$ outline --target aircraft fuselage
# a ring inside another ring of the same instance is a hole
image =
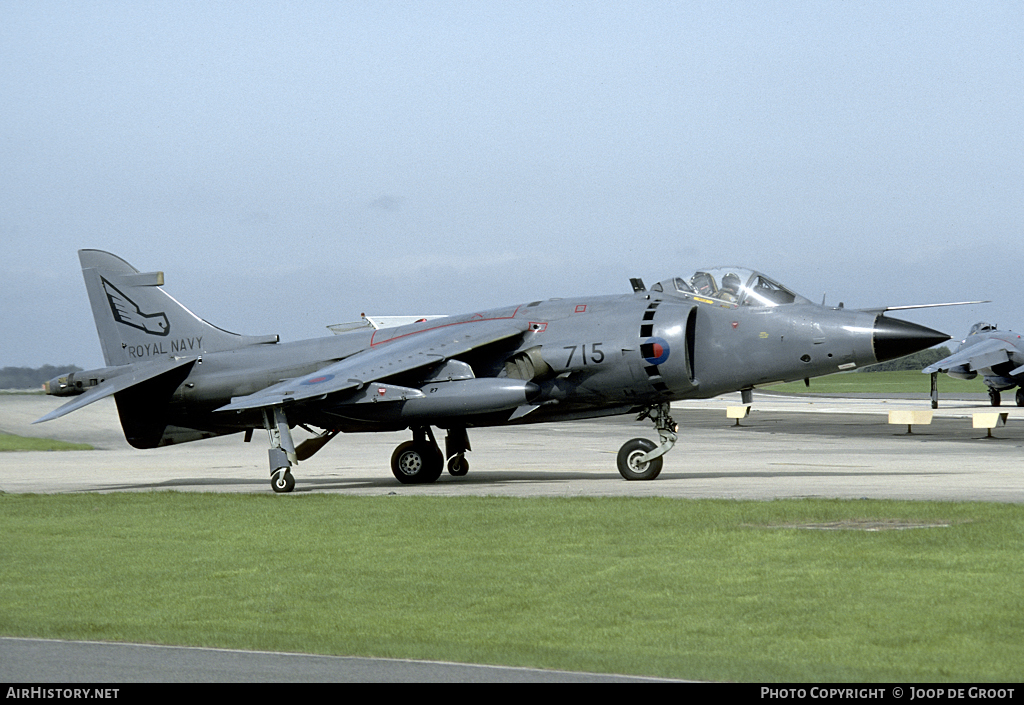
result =
[[[169,394],[166,418],[170,426],[195,429],[203,435],[228,433],[263,425],[257,413],[213,412],[233,398],[247,395],[283,380],[314,372],[328,363],[387,346],[397,341],[444,327],[454,340],[477,323],[505,319],[521,319],[529,328],[518,344],[497,343],[489,349],[463,355],[475,381],[420,378],[407,380],[416,386],[431,382],[436,394],[461,383],[467,389],[487,378],[521,380],[533,384],[521,401],[512,391],[509,402],[494,410],[423,405],[413,400],[332,411],[329,406],[293,413],[293,421],[346,431],[398,429],[421,423],[476,426],[547,421],[626,413],[642,406],[687,398],[708,398],[732,391],[776,382],[804,379],[876,363],[875,338],[877,315],[804,303],[775,307],[738,306],[709,300],[642,294],[548,300],[373,331],[355,331],[329,337],[204,354]],[[537,408],[517,419],[511,416],[524,403]],[[146,448],[154,441],[138,439]]]

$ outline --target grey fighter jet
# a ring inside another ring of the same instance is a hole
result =
[[[463,315],[396,320],[393,325],[334,326],[334,336],[281,344],[276,336],[246,336],[227,332],[195,316],[163,290],[163,272],[142,273],[115,255],[94,249],[78,252],[107,367],[59,377],[45,384],[49,394],[75,397],[38,421],[54,419],[113,394],[127,441],[136,448],[151,448],[241,432],[247,442],[256,428],[269,432],[271,486],[279,493],[294,489],[293,467],[340,433],[411,430],[412,439],[398,446],[391,459],[392,473],[402,484],[436,481],[445,468],[456,477],[468,472],[469,428],[556,421],[628,414],[652,420],[660,442],[635,437],[618,452],[618,470],[626,480],[653,480],[678,437],[669,407],[673,400],[714,397],[781,381],[807,379],[899,357],[949,339],[947,334],[883,315],[888,309],[852,310],[815,304],[765,275],[742,267],[706,268],[687,278],[670,278],[647,289],[640,279],[632,279],[632,293],[535,301]],[[291,430],[297,426],[314,435],[297,445]],[[431,429],[446,430],[443,453]]]
[[[1018,387],[1015,397],[1016,405],[1024,407],[1024,388],[1020,387],[1024,382],[1024,337],[1012,331],[1000,331],[995,324],[980,322],[975,324],[953,354],[925,368],[923,372],[930,375],[945,372],[953,378],[971,380],[982,374],[993,406],[999,406],[1001,402],[1001,391]],[[933,402],[937,401],[937,393],[933,383]]]

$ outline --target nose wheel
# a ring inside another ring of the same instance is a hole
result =
[[[653,480],[660,474],[663,464],[663,456],[676,444],[678,426],[670,416],[670,404],[664,403],[645,409],[638,417],[638,421],[648,417],[654,422],[661,444],[656,444],[648,439],[638,438],[626,442],[620,449],[617,459],[618,470],[625,480]]]
[[[645,438],[635,438],[625,443],[621,448],[618,454],[617,460],[618,470],[625,480],[653,480],[660,474],[663,464],[663,458],[659,456],[647,461],[642,459],[658,447],[655,443]]]

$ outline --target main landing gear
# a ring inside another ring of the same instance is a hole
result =
[[[469,470],[469,463],[464,454],[471,449],[466,428],[451,428],[445,440],[446,452],[442,453],[429,426],[413,428],[414,439],[400,444],[393,453],[391,461],[392,471],[396,479],[403,484],[426,484],[434,482],[439,478],[445,468],[447,456],[447,470],[453,476],[465,476]]]
[[[665,403],[645,409],[636,420],[650,418],[654,423],[661,442],[659,446],[646,438],[636,438],[626,442],[618,453],[617,464],[620,474],[627,480],[653,480],[661,473],[663,462],[663,456],[676,444],[678,427],[671,417],[669,403]]]
[[[1000,392],[990,388],[988,391],[990,402],[992,406],[1000,406],[1001,400],[1001,396]],[[1018,407],[1024,407],[1024,387],[1022,387],[1017,389],[1015,396],[1015,402]]]
[[[1001,396],[1000,392],[990,388],[988,391],[990,402],[992,406],[1000,406],[1001,400]],[[1015,402],[1018,407],[1024,407],[1024,387],[1020,387],[1016,390],[1015,397]]]

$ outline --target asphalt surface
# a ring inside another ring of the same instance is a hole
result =
[[[656,679],[625,676],[439,662],[326,656],[269,652],[248,652],[218,649],[95,642],[81,642],[0,637],[0,683],[86,683],[119,684],[146,683],[440,683],[595,683],[660,682]]]
[[[666,457],[662,474],[653,482],[625,482],[616,471],[616,456],[622,443],[633,437],[657,438],[651,422],[622,417],[567,423],[471,430],[470,474],[460,479],[444,474],[438,482],[424,486],[400,485],[389,471],[393,448],[410,437],[407,433],[341,435],[295,470],[295,493],[330,492],[361,495],[646,496],[760,499],[795,497],[882,498],[1024,502],[1024,410],[1015,406],[998,407],[1009,419],[990,431],[972,428],[973,413],[993,411],[984,400],[944,400],[928,426],[889,425],[887,412],[900,409],[929,410],[928,399],[902,399],[755,396],[752,412],[737,425],[726,417],[726,406],[740,404],[735,397],[674,404],[673,416],[680,425],[680,441]],[[131,449],[123,439],[112,400],[103,400],[55,421],[37,425],[30,424],[60,402],[43,396],[0,396],[0,432],[91,443],[98,451],[4,454],[0,475],[0,491],[11,493],[103,492],[160,490],[270,493],[266,435],[258,431],[249,445],[239,435],[144,451]]]
[[[471,431],[470,473],[461,479],[446,475],[429,486],[400,486],[389,470],[391,452],[408,434],[358,434],[341,436],[295,470],[295,495],[314,492],[363,495],[646,496],[767,500],[788,497],[866,498],[1024,503],[1024,409],[1008,406],[992,409],[985,398],[944,399],[928,425],[890,425],[889,411],[931,409],[926,396],[909,399],[755,395],[751,414],[738,423],[726,417],[726,407],[740,405],[739,396],[674,404],[673,416],[680,425],[680,443],[666,456],[663,474],[652,482],[625,482],[615,468],[617,450],[626,440],[639,436],[656,439],[652,424],[627,417]],[[118,492],[161,490],[270,493],[266,437],[258,432],[250,445],[237,436],[148,451],[132,450],[123,439],[113,402],[106,399],[55,421],[34,426],[30,423],[61,403],[44,396],[0,395],[0,432],[89,443],[98,450],[38,453],[4,453],[0,467],[0,491],[10,493]],[[581,682],[642,679],[455,664],[0,638],[0,682],[257,682],[261,681],[402,682]],[[1007,421],[990,430],[972,427],[975,412],[1005,412]]]

